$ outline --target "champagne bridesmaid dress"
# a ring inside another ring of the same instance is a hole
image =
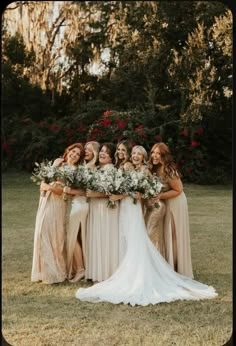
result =
[[[193,278],[192,262],[191,257],[190,239],[189,224],[189,219],[187,199],[183,190],[181,194],[176,197],[167,199],[165,200],[166,204],[166,211],[164,223],[165,246],[166,256],[167,262],[179,273],[188,277]],[[167,180],[163,179],[162,181],[163,185],[163,192],[171,189],[170,185],[169,185]],[[177,262],[175,267],[174,263],[174,259],[173,250],[174,246],[176,248]],[[176,235],[173,238],[173,232]]]
[[[144,214],[145,222],[147,229],[148,236],[162,256],[166,259],[165,243],[164,236],[164,219],[166,212],[166,204],[164,200],[160,200],[159,203],[159,208],[157,208],[153,205],[150,204],[149,201],[145,201],[145,210]]]
[[[33,282],[41,281],[48,284],[63,282],[66,278],[65,247],[65,226],[66,204],[62,197],[55,194],[50,191],[47,191],[44,197],[40,196],[39,205],[36,217],[34,240],[33,261],[32,267],[31,280]]]
[[[68,279],[77,282],[84,276],[86,256],[86,225],[89,207],[89,205],[84,196],[75,195],[68,201],[67,214],[66,221],[67,219],[66,228],[66,239],[67,267]]]
[[[172,267],[174,269],[179,273],[188,277],[193,278],[193,274],[191,256],[188,208],[187,201],[185,193],[182,190],[181,194],[176,197],[158,201],[161,204],[159,209],[152,207],[146,207],[145,220],[148,234],[153,243],[161,254]],[[160,177],[163,186],[161,192],[169,191],[171,188],[167,180],[162,177]],[[174,247],[176,250],[176,257],[177,262],[175,266],[174,261]]]
[[[118,267],[119,263],[119,233],[118,226],[119,206],[119,202],[115,202],[116,206],[114,209],[107,207],[108,198],[98,197],[91,197],[89,203],[90,205],[87,226],[86,266],[85,277],[94,281],[102,281],[110,277]],[[114,165],[111,164],[107,164],[101,169],[108,169]]]

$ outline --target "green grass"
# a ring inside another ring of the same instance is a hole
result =
[[[2,174],[2,332],[8,343],[15,346],[62,345],[71,346],[76,345],[121,346],[125,345],[144,346],[154,345],[167,346],[171,345],[182,346],[192,345],[201,346],[222,346],[230,337],[232,330],[232,191],[231,186],[209,186],[185,185],[185,190],[189,206],[192,258],[195,279],[215,287],[219,295],[216,299],[199,301],[178,301],[171,303],[165,303],[146,307],[119,305],[114,305],[107,303],[94,304],[80,301],[75,298],[75,292],[81,286],[87,286],[86,282],[75,284],[64,283],[53,285],[47,285],[30,282],[33,246],[34,227],[39,195],[38,187],[30,182],[30,174],[10,172]]]

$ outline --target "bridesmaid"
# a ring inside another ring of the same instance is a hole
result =
[[[67,203],[66,226],[66,255],[67,277],[70,282],[77,282],[81,280],[84,276],[84,254],[86,227],[86,223],[88,212],[88,203],[86,202],[85,191],[81,189],[65,186],[63,190],[65,193],[71,197]],[[78,145],[79,151],[79,164],[82,164],[84,157],[84,149],[82,144]]]
[[[73,283],[79,282],[85,276],[86,258],[86,247],[87,225],[87,220],[89,209],[89,204],[86,197],[86,191],[82,189],[72,188],[68,187],[64,187],[64,192],[72,196],[71,202],[68,202],[67,217],[67,227],[66,225],[67,235],[67,266],[68,280]],[[83,157],[86,165],[91,168],[95,168],[98,157],[99,150],[99,146],[100,146],[98,142],[87,142],[84,147],[84,150],[81,145],[80,160],[80,164],[83,160]]]
[[[86,143],[84,147],[85,151],[85,156],[84,158],[86,166],[90,168],[95,169],[98,164],[98,160],[99,156],[100,145],[98,142],[94,141],[90,141]]]
[[[116,146],[115,159],[115,167],[119,169],[120,168],[126,170],[134,168],[130,160],[131,152],[132,148],[130,143],[126,140],[125,140],[118,142]]]
[[[95,282],[103,281],[112,275],[119,265],[119,241],[118,222],[119,206],[116,202],[116,208],[112,209],[107,207],[108,198],[105,194],[88,190],[87,191],[87,197],[90,197],[90,208],[87,226],[87,242],[88,254],[86,264],[86,279],[90,279]],[[99,169],[106,170],[113,167],[113,161],[115,150],[115,146],[111,143],[104,143],[99,153]]]
[[[37,210],[34,239],[33,260],[32,266],[31,281],[34,282],[42,281],[43,283],[50,284],[62,282],[66,279],[65,244],[65,227],[66,203],[62,197],[63,189],[59,181],[49,184],[41,183],[40,191],[46,191],[45,197],[40,196],[38,211]],[[60,157],[54,161],[54,165],[61,167],[65,164],[76,167],[80,157],[81,144],[75,143],[66,148],[62,160]]]
[[[179,273],[189,277],[193,278],[190,243],[188,206],[186,196],[184,192],[180,174],[177,169],[167,144],[161,142],[154,145],[151,149],[149,163],[151,172],[156,174],[160,177],[163,184],[162,191],[156,198],[152,199],[152,202],[157,201],[163,206],[164,201],[166,205],[166,211],[160,211],[153,209],[153,212],[146,214],[146,223],[148,228],[148,232],[152,234],[156,233],[156,239],[160,239],[160,243],[159,247],[162,247],[163,241],[165,245],[165,252],[164,256],[173,269]],[[161,214],[165,214],[163,222],[161,219]]]
[[[117,143],[115,155],[115,167],[118,169],[122,169],[125,171],[130,169],[134,169],[134,167],[132,163],[131,162],[131,153],[132,147],[130,143],[126,140],[124,140]],[[119,218],[119,262],[120,264],[123,259],[126,251],[126,236],[125,232],[126,230],[125,225],[123,222],[124,219]],[[112,195],[111,197],[110,195],[110,200],[114,201],[121,200],[120,205],[120,215],[122,215],[121,211],[123,207],[122,199],[126,197],[127,196],[121,195]]]

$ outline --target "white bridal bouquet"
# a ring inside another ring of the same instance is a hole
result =
[[[142,194],[142,198],[147,199],[151,198],[159,194],[161,190],[162,186],[162,184],[159,178],[155,175],[151,176],[147,176],[144,172],[140,171],[130,170],[126,172],[126,191],[125,193],[133,197],[134,201],[135,204],[136,202],[136,198],[135,200],[134,195],[138,192]],[[155,207],[159,207],[159,203],[155,203]]]

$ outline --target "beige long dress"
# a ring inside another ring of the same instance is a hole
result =
[[[151,241],[152,241],[154,245],[163,257],[166,259],[166,254],[164,236],[164,219],[166,212],[166,204],[164,200],[160,200],[162,201],[159,201],[159,208],[157,208],[153,205],[152,205],[147,201],[145,201],[144,216],[147,232]]]
[[[81,274],[85,271],[86,249],[86,225],[89,207],[89,205],[84,196],[80,196],[74,195],[71,200],[68,200],[66,221],[67,219],[66,228],[66,237],[67,271],[69,280],[74,278],[77,274]]]
[[[114,209],[107,207],[108,198],[95,197],[90,199],[89,205],[90,203],[87,225],[86,260],[86,268],[85,275],[86,279],[91,279],[94,281],[103,281],[110,277],[118,267],[119,263],[119,231],[118,226],[119,206],[119,202],[115,202],[116,206]],[[112,165],[108,164],[102,169],[107,169]]]
[[[179,196],[160,201],[160,208],[158,209],[146,204],[145,213],[145,221],[148,234],[153,243],[161,254],[172,267],[174,269],[181,274],[193,278],[190,242],[188,208],[186,196],[183,191]],[[162,192],[165,192],[171,189],[171,188],[167,180],[161,177],[161,180],[163,185]],[[174,263],[174,246],[176,251],[177,260],[176,267]],[[174,233],[176,237],[172,237]]]
[[[190,239],[189,224],[189,219],[187,199],[183,190],[181,194],[176,197],[167,199],[165,200],[166,206],[166,211],[164,219],[164,232],[165,254],[166,259],[169,264],[179,273],[191,278],[193,278],[192,262],[191,257]],[[163,185],[162,191],[164,192],[171,189],[167,179],[161,178]],[[177,259],[176,268],[174,264],[174,259],[173,250],[174,246],[176,250]],[[175,234],[175,237],[172,236]]]
[[[36,219],[34,239],[33,260],[32,266],[31,281],[36,282],[41,281],[48,284],[63,282],[66,278],[65,246],[65,226],[66,204],[62,197],[48,191],[44,197],[40,197]]]

